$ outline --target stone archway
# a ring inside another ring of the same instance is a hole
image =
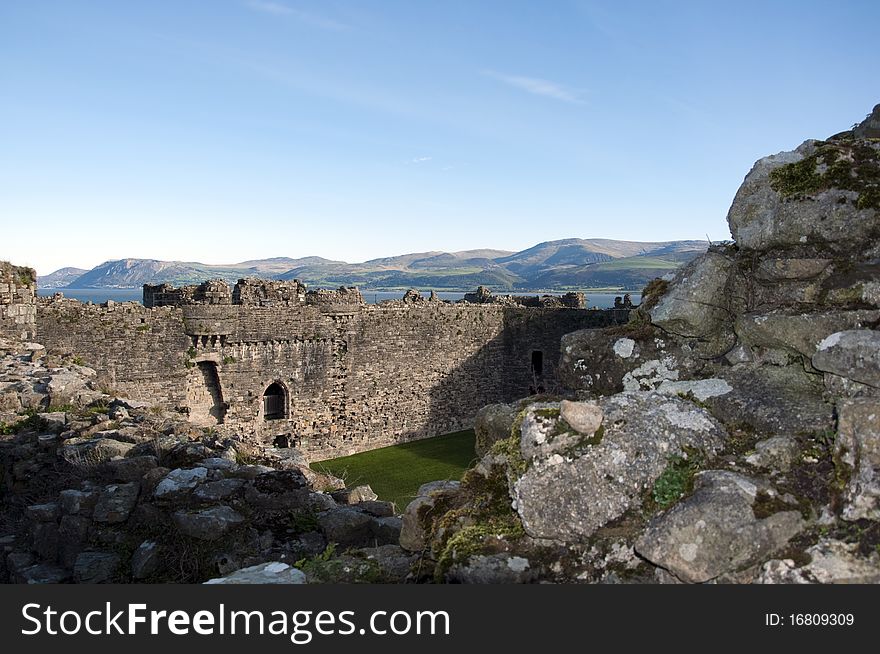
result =
[[[263,419],[267,421],[274,420],[283,419],[287,417],[288,393],[284,385],[279,382],[272,382],[266,389],[263,394],[261,411]]]

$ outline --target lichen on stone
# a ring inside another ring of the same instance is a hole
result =
[[[880,152],[871,144],[859,141],[818,142],[814,153],[798,161],[773,169],[770,173],[771,188],[786,197],[802,198],[832,189],[855,192],[859,195],[854,204],[859,209],[880,209]]]

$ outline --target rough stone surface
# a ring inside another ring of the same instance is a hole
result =
[[[231,478],[206,483],[199,485],[193,493],[193,497],[201,501],[210,502],[225,500],[238,494],[242,489],[245,483],[244,480]]]
[[[173,520],[178,529],[185,535],[202,540],[216,540],[244,521],[244,517],[229,506],[223,505],[195,512],[179,511],[173,514]]]
[[[208,580],[205,584],[230,584],[234,585],[251,584],[306,584],[306,577],[303,572],[283,562],[271,562],[240,569],[224,577]]]
[[[726,434],[722,426],[705,411],[686,401],[648,392],[612,396],[599,401],[605,416],[601,441],[576,446],[564,455],[557,452],[536,459],[514,485],[515,505],[524,527],[531,536],[570,542],[582,541],[592,535],[598,528],[641,504],[642,498],[668,465],[670,457],[684,454],[686,446],[710,456],[721,448]]]
[[[120,559],[118,555],[112,553],[95,551],[81,553],[76,559],[74,566],[74,578],[77,583],[86,583],[90,584],[105,583],[111,582],[120,563]]]
[[[830,335],[821,342],[812,358],[813,365],[816,369],[880,389],[880,331],[864,329],[837,332]]]
[[[202,467],[190,469],[177,469],[170,471],[163,480],[159,482],[154,491],[154,496],[161,497],[168,494],[191,490],[207,479],[207,469]]]
[[[746,177],[735,197],[728,215],[728,222],[734,239],[742,249],[764,250],[776,247],[795,247],[817,242],[833,252],[857,251],[864,243],[871,243],[876,218],[874,209],[856,209],[852,203],[859,196],[851,191],[831,189],[806,196],[807,202],[797,198],[787,198],[773,188],[770,177],[771,171],[782,166],[798,162],[815,153],[820,142],[810,140],[805,142],[794,151],[781,153],[760,159]]]
[[[825,432],[833,427],[833,406],[823,399],[823,387],[817,376],[806,374],[801,366],[764,366],[760,367],[738,366],[721,370],[718,376],[727,381],[733,390],[728,393],[705,399],[714,415],[726,423],[733,425],[745,425],[760,432],[788,435]]]
[[[759,492],[770,492],[760,481],[731,472],[721,471],[710,471],[697,475],[695,493],[651,522],[645,532],[636,542],[636,551],[653,563],[668,570],[685,582],[698,583],[759,563],[781,548],[806,525],[798,511],[782,511],[761,519],[755,517],[753,505]]]
[[[790,436],[776,436],[757,442],[755,448],[755,453],[746,457],[746,462],[756,466],[786,473],[798,460],[800,455],[800,447],[796,439]]]
[[[519,402],[510,404],[492,404],[484,407],[477,412],[474,424],[474,430],[476,435],[475,444],[475,450],[478,457],[484,456],[495,442],[510,437],[510,430],[517,415],[522,408]]]
[[[713,335],[722,330],[725,323],[729,322],[730,314],[724,303],[726,298],[725,289],[729,280],[732,264],[730,259],[720,253],[708,252],[687,265],[676,275],[667,292],[650,312],[651,321],[666,331],[681,336],[703,338]]]
[[[726,380],[717,378],[683,381],[663,381],[657,389],[658,393],[669,396],[688,395],[702,402],[714,397],[719,397],[730,392],[734,389]]]
[[[416,498],[406,506],[402,519],[402,527],[399,542],[401,547],[412,552],[418,552],[425,549],[427,534],[423,518],[435,513],[435,508],[441,506],[444,499],[456,493],[460,487],[460,483],[455,481],[435,481],[423,485],[418,489]]]
[[[865,139],[870,138],[876,139],[880,138],[880,104],[877,104],[870,115],[863,121],[853,129],[853,135],[857,138]]]
[[[559,378],[567,388],[586,391],[592,394],[610,394],[628,390],[655,390],[663,381],[689,377],[703,368],[703,362],[694,355],[689,343],[678,343],[658,329],[649,329],[643,334],[631,338],[597,329],[588,329],[566,334],[562,339],[562,351],[559,367]],[[632,351],[628,347],[621,349],[620,341],[633,342]],[[620,357],[620,352],[630,352],[628,357]]]
[[[830,334],[843,330],[856,329],[877,322],[880,318],[880,311],[868,310],[854,310],[852,311],[835,311],[788,313],[783,311],[755,314],[745,314],[738,317],[734,328],[741,341],[751,347],[773,348],[784,349],[810,359],[823,354],[822,350],[816,350]]]
[[[490,555],[478,555],[470,557],[466,564],[456,564],[450,567],[446,574],[446,580],[455,583],[478,584],[495,584],[528,583],[534,580],[538,576],[527,558],[506,553],[501,553]]]
[[[768,584],[806,584],[811,583],[834,584],[880,584],[880,556],[875,552],[868,558],[857,555],[858,544],[848,544],[837,540],[823,539],[805,551],[812,561],[798,568],[792,559],[779,559],[768,561],[762,568],[757,583]]]
[[[352,508],[340,508],[323,513],[318,516],[318,522],[323,533],[328,542],[335,542],[342,547],[368,543],[372,534],[372,525],[373,519],[368,515]]]
[[[847,520],[856,520],[866,518],[875,520],[880,519],[880,400],[872,399],[858,399],[844,401],[839,407],[839,421],[835,457],[838,464],[849,478],[844,491],[844,506],[841,516]]]
[[[96,522],[119,523],[127,520],[137,501],[140,491],[140,485],[135,482],[124,484],[116,484],[107,486],[100,494],[93,510],[93,518]]]
[[[604,417],[600,406],[595,402],[578,402],[563,400],[560,404],[560,416],[574,429],[581,434],[590,436],[594,434],[601,425]]]
[[[378,495],[373,491],[369,485],[361,485],[351,488],[347,488],[335,491],[330,494],[333,499],[339,504],[355,505],[365,501],[373,501],[378,499]]]
[[[155,541],[145,541],[138,546],[132,556],[131,563],[131,573],[133,578],[138,580],[147,579],[158,571],[161,563],[159,555],[158,546]]]

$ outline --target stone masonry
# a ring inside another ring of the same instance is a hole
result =
[[[36,305],[36,273],[32,268],[14,266],[6,262],[0,262],[0,336],[16,339],[31,340],[35,337]]]
[[[43,299],[39,313],[40,339],[47,346],[79,357],[98,372],[109,389],[164,407],[181,410],[194,422],[272,442],[279,437],[299,447],[311,459],[328,458],[468,428],[480,407],[555,388],[561,335],[580,329],[606,326],[627,321],[628,310],[589,310],[562,305],[530,308],[509,300],[450,303],[410,294],[404,299],[367,306],[356,288],[309,291],[298,281],[282,282],[247,279],[230,288],[221,280],[176,289],[166,285],[144,287],[144,304],[109,302],[98,307],[63,298]]]

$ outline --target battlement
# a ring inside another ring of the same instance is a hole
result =
[[[242,278],[231,289],[229,284],[220,279],[206,281],[200,284],[175,287],[165,283],[156,285],[143,284],[143,303],[145,307],[207,305],[274,306],[292,307],[309,305],[316,306],[341,305],[359,306],[364,304],[363,298],[356,287],[342,287],[337,290],[324,290],[308,291],[306,285],[297,280],[283,281],[254,278]]]

